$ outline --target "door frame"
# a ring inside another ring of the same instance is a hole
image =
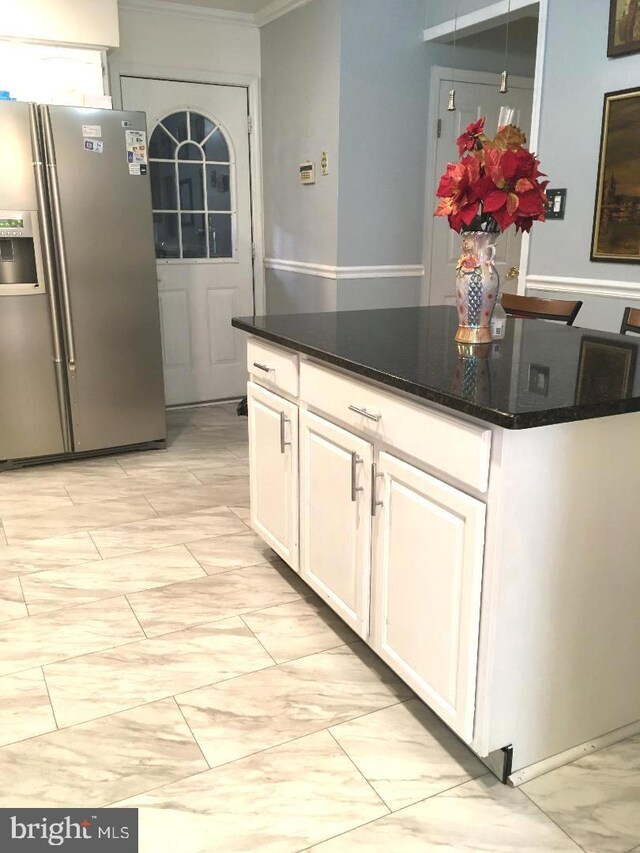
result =
[[[166,67],[134,63],[120,63],[116,60],[111,63],[112,88],[114,101],[118,101],[118,108],[122,107],[122,77],[138,77],[162,81],[188,83],[203,83],[213,85],[233,86],[246,89],[248,94],[249,117],[251,125],[249,135],[250,184],[252,242],[254,247],[253,268],[254,315],[266,314],[266,299],[264,265],[264,224],[261,113],[260,89],[258,76],[232,73],[183,70],[167,71]]]
[[[498,75],[494,72],[472,71],[441,66],[433,66],[431,70],[427,132],[426,189],[425,206],[425,232],[423,257],[424,275],[421,293],[421,305],[429,305],[429,282],[434,234],[432,223],[438,178],[435,173],[437,145],[431,145],[430,142],[437,139],[437,123],[439,116],[439,94],[442,81],[452,79],[460,83],[478,83],[498,86]],[[535,147],[534,142],[537,137],[539,123],[536,119],[536,109],[540,109],[536,102],[536,80],[532,78],[510,75],[509,80],[513,85],[533,89],[533,103],[530,146]],[[528,254],[528,243],[523,236],[521,252],[521,272],[518,284],[518,293],[524,293],[524,284]]]

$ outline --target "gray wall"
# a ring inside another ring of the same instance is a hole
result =
[[[315,0],[267,24],[261,31],[262,73],[262,106],[266,256],[297,261],[335,265],[337,255],[338,130],[340,69],[340,34],[341,0]],[[304,186],[299,183],[299,164],[308,159],[314,161],[318,171],[321,150],[329,151],[330,159],[330,175],[323,178],[318,173],[316,185]]]
[[[338,216],[338,265],[420,264],[422,256],[424,205],[424,174],[427,114],[427,58],[422,36],[425,0],[375,0],[344,0],[341,46],[340,137],[340,182]]]
[[[286,314],[308,312],[335,311],[337,307],[337,280],[305,275],[287,271],[277,270],[266,268],[265,273],[266,301],[266,310],[268,314]]]
[[[566,218],[562,221],[550,221],[532,229],[528,274],[537,275],[639,282],[640,266],[590,261],[590,253],[604,93],[637,85],[640,80],[640,55],[610,59],[606,56],[609,4],[600,0],[582,0],[580,19],[589,23],[576,32],[575,9],[571,3],[550,2],[542,95],[540,135],[538,150],[543,170],[549,175],[552,186],[567,188]],[[585,304],[577,320],[578,325],[612,330],[619,328],[623,307],[632,301],[580,296]]]

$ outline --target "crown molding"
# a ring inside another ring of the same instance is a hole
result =
[[[254,19],[257,26],[261,27],[288,13],[289,12],[312,1],[310,0],[276,0],[254,15]]]
[[[203,21],[239,25],[253,28],[257,27],[256,18],[253,14],[236,12],[180,3],[170,2],[170,0],[118,0],[119,8],[125,10],[183,17]]]

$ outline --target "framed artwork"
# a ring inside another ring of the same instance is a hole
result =
[[[608,43],[607,55],[612,58],[640,51],[640,0],[610,0]]]
[[[616,341],[610,338],[582,336],[575,399],[576,405],[606,400],[624,399],[632,393],[638,347],[634,342]]]
[[[605,94],[591,251],[591,260],[622,263],[640,263],[640,147],[638,143],[638,128],[640,124],[640,87]]]

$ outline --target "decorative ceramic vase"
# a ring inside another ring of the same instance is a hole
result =
[[[457,264],[456,289],[456,300],[459,324],[455,338],[456,343],[478,344],[491,342],[490,323],[499,288],[499,277],[494,262],[496,250],[495,244],[498,234],[478,231],[463,233],[461,256]]]

